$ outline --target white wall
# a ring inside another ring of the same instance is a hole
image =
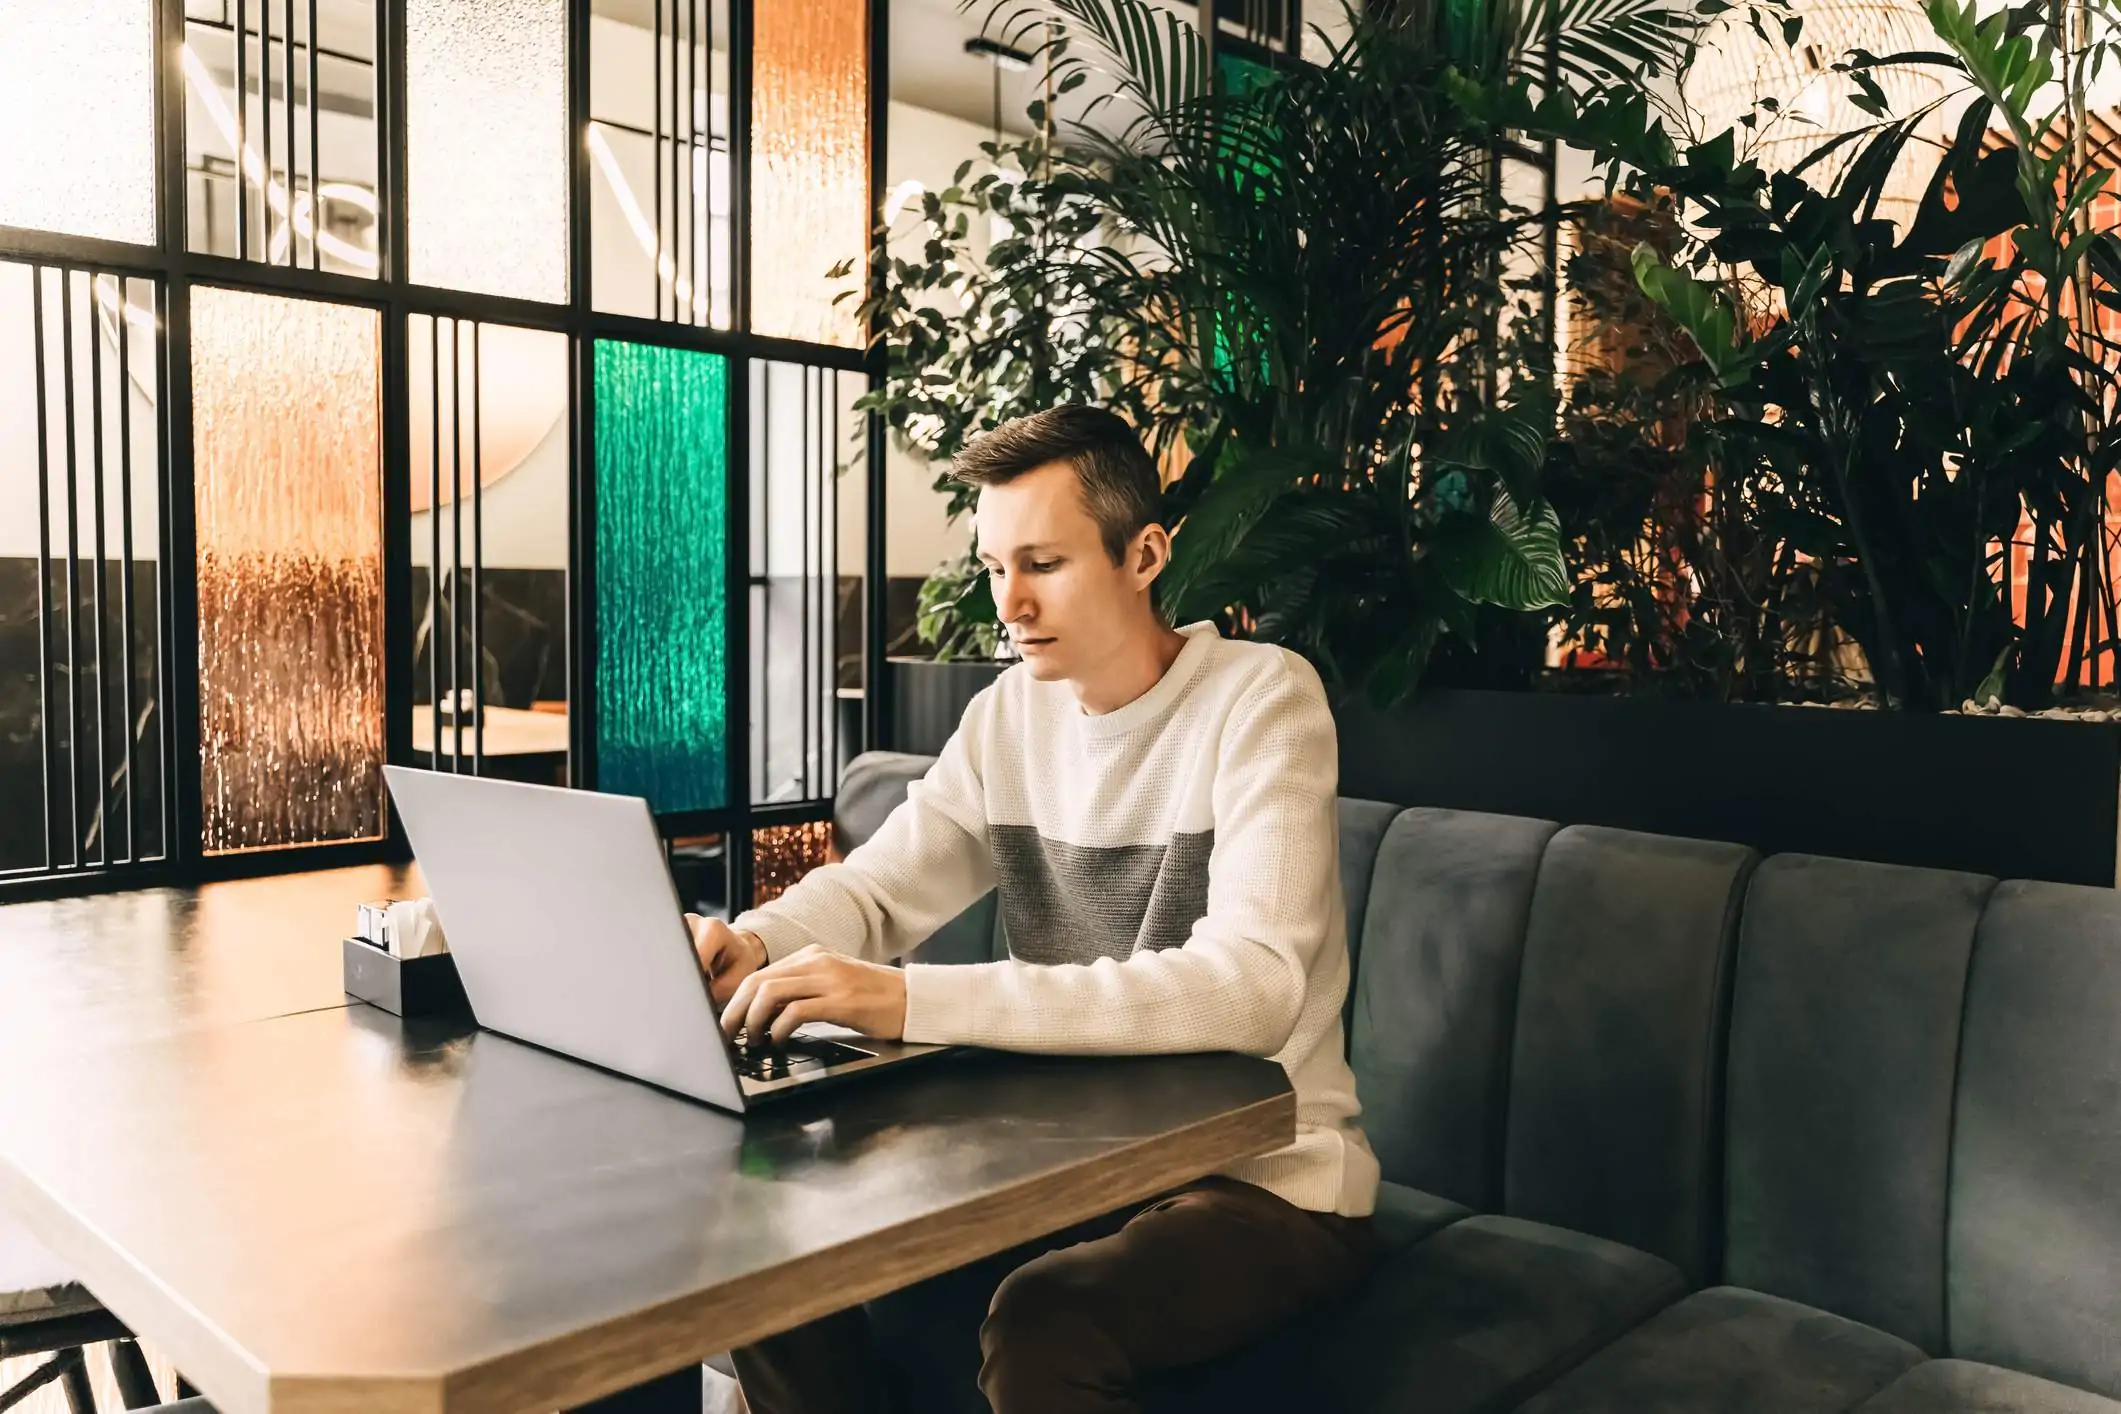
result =
[[[958,555],[971,541],[969,518],[952,527],[945,516],[946,498],[931,489],[938,468],[893,440],[887,449],[887,573],[893,577],[923,577],[938,565]],[[890,103],[886,192],[898,192],[911,180],[932,191],[945,190],[962,161],[980,158],[980,144],[993,138],[988,127],[904,103]]]

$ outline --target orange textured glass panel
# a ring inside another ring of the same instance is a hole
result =
[[[199,630],[203,848],[213,853],[373,838],[384,830],[379,314],[371,310],[248,292],[195,287],[191,307]]]
[[[753,907],[762,906],[776,898],[811,870],[827,862],[832,840],[831,822],[812,822],[794,825],[762,827],[753,832]]]
[[[754,21],[751,229],[752,326],[755,332],[841,346],[859,345],[861,334],[853,297],[834,304],[836,294],[858,291],[868,235],[867,173],[869,77],[866,0],[757,0]],[[827,272],[849,259],[855,263],[847,276],[833,280]]]

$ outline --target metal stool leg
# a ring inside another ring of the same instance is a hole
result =
[[[92,1384],[89,1377],[84,1352],[76,1348],[74,1352],[75,1358],[62,1375],[65,1395],[71,1414],[97,1414]]]
[[[79,1348],[67,1348],[59,1351],[49,1360],[11,1388],[0,1392],[0,1411],[8,1410],[25,1400],[37,1390],[66,1376],[69,1370],[78,1368],[83,1357]]]
[[[124,1406],[128,1410],[148,1409],[162,1402],[145,1359],[136,1341],[128,1339],[111,1342],[109,1349],[113,1370]]]

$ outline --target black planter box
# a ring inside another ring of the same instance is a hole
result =
[[[446,953],[411,959],[400,959],[363,940],[351,937],[341,940],[345,993],[401,1017],[469,1017],[470,1009],[452,956]]]
[[[964,661],[940,662],[924,659],[894,658],[886,660],[886,689],[889,699],[889,731],[885,746],[891,750],[928,755],[938,754],[958,725],[969,701],[1013,664],[1009,662]]]
[[[2115,886],[2121,799],[2121,723],[1756,705],[1730,705],[1552,693],[1437,690],[1389,711],[1352,701],[1337,706],[1342,794],[1407,805],[1477,810],[1747,844],[1767,853],[1799,852],[2107,887]]]

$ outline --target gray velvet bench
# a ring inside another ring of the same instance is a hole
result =
[[[1763,858],[1727,844],[1347,799],[1340,804],[1341,867],[1356,974],[1347,1006],[1349,1052],[1385,1177],[1377,1220],[1390,1255],[1360,1297],[1241,1355],[1175,1376],[1154,1393],[1162,1410],[1344,1410],[1359,1414],[2121,1414],[2121,896],[2113,891],[1796,855]],[[841,790],[841,847],[855,848],[929,762],[879,753],[852,762]],[[920,961],[968,963],[1004,955],[1007,934],[990,895],[923,945]],[[920,1409],[982,1411],[966,1369],[901,1369]]]

